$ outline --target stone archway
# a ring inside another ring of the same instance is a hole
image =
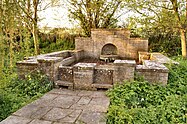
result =
[[[101,51],[101,55],[117,55],[117,47],[114,45],[110,43],[105,45],[104,45]]]

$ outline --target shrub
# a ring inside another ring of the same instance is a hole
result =
[[[23,80],[19,79],[18,77],[10,78],[12,79],[8,81],[12,83],[7,83],[7,86],[2,89],[0,89],[0,121],[4,119],[8,116],[13,112],[14,112],[21,107],[34,100],[43,94],[52,89],[52,84],[47,77],[39,71],[35,71],[37,72],[32,72],[31,74],[27,75],[25,79]]]
[[[168,85],[164,87],[160,85],[153,85],[145,81],[140,80],[136,80],[132,82],[126,82],[122,85],[117,85],[107,93],[110,98],[111,103],[109,108],[108,115],[108,123],[111,124],[166,124],[187,123],[187,66],[187,61],[180,59],[180,65],[168,65],[169,70],[170,70],[169,74]],[[141,79],[140,77],[135,79]]]

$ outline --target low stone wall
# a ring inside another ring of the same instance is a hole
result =
[[[61,66],[63,65],[59,66],[59,76],[58,74],[59,78],[57,79],[64,81],[70,82],[73,83],[73,67],[69,66]]]
[[[125,80],[127,81],[134,80],[134,75],[135,67],[136,63],[135,60],[115,60],[114,63],[114,68],[115,68],[114,72],[114,76],[113,78],[114,82],[121,83]]]
[[[143,63],[143,65],[137,65],[136,67],[136,71],[139,76],[143,76],[145,80],[149,81],[151,83],[156,83],[160,82],[161,84],[165,85],[167,84],[168,76],[168,72],[169,72],[168,68],[166,68],[163,64],[156,62],[158,61],[144,60]]]
[[[27,74],[35,70],[40,70],[44,72],[50,79],[51,81],[55,81],[58,80],[58,76],[59,70],[58,70],[60,65],[69,65],[77,61],[78,61],[83,58],[84,54],[83,50],[78,50],[72,51],[67,50],[63,51],[55,52],[52,53],[40,55],[32,57],[28,57],[27,60],[25,60],[17,62],[17,68],[18,74],[20,78],[24,78],[26,74]]]
[[[113,85],[113,80],[114,68],[109,65],[100,65],[95,67],[94,76],[94,81],[92,81],[96,84],[108,84]]]
[[[94,68],[96,65],[96,63],[79,63],[75,65],[74,66],[74,88],[76,89],[91,90],[93,89],[92,86],[94,78]]]
[[[37,61],[31,60],[24,61],[26,60],[18,62],[17,63],[17,73],[19,77],[19,78],[24,79],[26,74],[30,73],[31,72],[35,71],[39,69],[38,66],[39,68],[39,63]]]
[[[77,63],[85,57],[85,52],[82,50],[76,50],[74,51],[64,51],[56,52],[48,54],[41,55],[34,57],[30,57],[23,61],[17,62],[17,66],[18,74],[20,78],[24,78],[26,74],[36,70],[41,70],[54,82],[58,85],[58,83],[62,85],[71,89],[97,90],[99,88],[108,88],[112,87],[114,83],[122,83],[125,81],[130,81],[134,80],[134,74],[136,73],[144,77],[148,81],[152,83],[160,82],[164,85],[168,84],[167,83],[169,70],[162,64],[166,60],[169,62],[177,63],[173,61],[161,54],[155,53],[139,52],[139,57],[142,65],[135,65],[137,64],[135,60],[116,60],[112,63],[101,65],[97,63]]]

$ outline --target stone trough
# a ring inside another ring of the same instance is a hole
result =
[[[24,78],[24,76],[30,72],[37,70],[42,70],[54,83],[56,87],[65,87],[71,89],[96,90],[101,90],[111,88],[116,83],[122,83],[125,81],[135,80],[134,79],[135,72],[136,73],[143,77],[151,83],[155,83],[159,82],[166,86],[167,83],[169,70],[163,64],[171,62],[177,64],[176,62],[172,61],[167,57],[159,53],[148,53],[148,41],[144,39],[138,39],[130,38],[129,31],[125,29],[105,30],[97,29],[99,30],[92,30],[92,38],[77,38],[75,43],[76,47],[74,51],[69,50],[56,52],[27,58],[23,61],[17,62],[18,74],[20,78]],[[115,56],[111,59],[106,56]],[[91,60],[89,61],[84,61],[84,59]],[[90,61],[93,59],[98,61]]]

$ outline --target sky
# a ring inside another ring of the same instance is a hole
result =
[[[39,21],[39,26],[40,28],[44,27],[48,27],[55,28],[55,27],[59,28],[68,27],[68,28],[77,27],[78,24],[75,22],[71,22],[68,17],[68,10],[67,6],[64,5],[64,0],[60,0],[58,4],[59,6],[50,7],[42,11],[39,11],[39,16],[41,19],[40,23]],[[120,23],[124,23],[122,22],[125,21],[125,19],[131,15],[133,14],[130,13],[126,13],[125,10],[124,9],[124,13],[125,13],[127,14],[124,14],[120,19],[119,17]],[[45,3],[41,6],[45,6],[47,4]],[[51,0],[47,0],[49,1]]]
[[[41,20],[40,21],[38,24],[39,24],[39,27],[53,27],[51,28],[60,27],[72,27],[75,25],[69,21],[68,14],[68,9],[65,7],[64,6],[62,3],[64,1],[61,1],[61,3],[57,4],[61,6],[48,7],[47,9],[41,11],[40,10],[38,14]],[[45,6],[46,4],[45,2],[42,6]],[[40,7],[42,8],[44,7]]]

